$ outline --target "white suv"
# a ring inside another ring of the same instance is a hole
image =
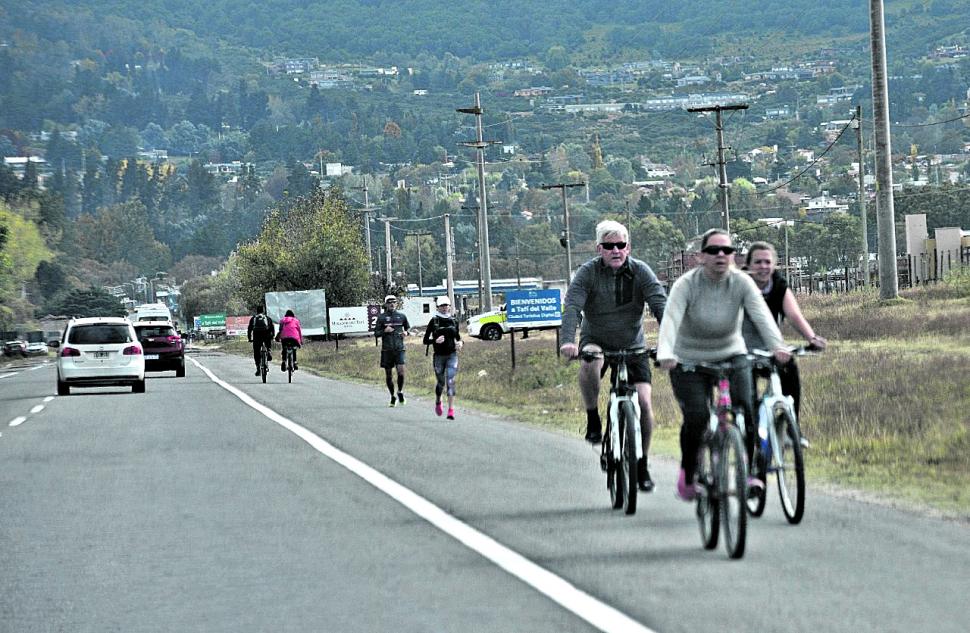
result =
[[[145,393],[145,360],[142,346],[131,323],[127,319],[116,317],[74,318],[67,324],[57,356],[57,395],[69,395],[71,386],[84,387],[130,385],[133,393]]]

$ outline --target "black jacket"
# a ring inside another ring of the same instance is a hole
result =
[[[454,317],[446,317],[436,314],[429,323],[425,332],[423,341],[425,345],[433,345],[435,355],[450,355],[456,351],[456,342],[461,340],[458,322]],[[434,341],[440,336],[444,336],[444,340],[441,344]]]

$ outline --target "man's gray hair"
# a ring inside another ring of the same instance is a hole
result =
[[[613,220],[605,220],[596,225],[596,240],[597,244],[602,243],[605,236],[616,233],[623,236],[625,241],[629,241],[629,234],[627,228],[622,224]]]

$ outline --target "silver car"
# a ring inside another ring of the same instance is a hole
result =
[[[133,393],[145,393],[145,365],[144,352],[131,323],[127,319],[116,317],[73,318],[67,325],[57,354],[57,395],[69,395],[71,387],[131,386]]]

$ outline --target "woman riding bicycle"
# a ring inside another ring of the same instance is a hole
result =
[[[286,350],[291,347],[293,348],[293,369],[298,370],[296,353],[296,349],[302,346],[302,331],[300,322],[295,316],[294,311],[290,309],[286,311],[285,315],[279,322],[279,330],[276,339],[281,342],[284,352],[281,370],[286,372]]]
[[[794,294],[788,286],[786,278],[777,271],[777,251],[771,243],[759,241],[754,243],[749,247],[746,258],[747,271],[754,281],[768,306],[772,316],[779,325],[786,318],[814,349],[824,350],[827,344],[826,339],[817,335],[802,313]],[[792,395],[796,417],[799,418],[801,395],[799,373],[794,357],[779,369],[783,395]],[[743,336],[749,349],[764,349],[764,344],[750,319],[745,319],[743,326]]]
[[[729,233],[721,229],[711,229],[702,236],[698,267],[681,276],[672,286],[659,333],[657,359],[663,369],[671,370],[671,383],[684,417],[680,438],[682,456],[676,495],[683,500],[692,501],[695,494],[693,483],[698,452],[709,416],[709,399],[716,379],[706,374],[684,370],[678,363],[733,361],[735,367],[729,374],[732,403],[741,406],[745,414],[746,447],[749,463],[753,452],[755,432],[751,403],[752,383],[750,362],[746,357],[747,349],[741,334],[742,313],[748,315],[779,361],[786,362],[790,357],[776,324],[752,279],[745,273],[733,267],[734,249]],[[749,485],[756,486],[761,482],[749,480]]]

